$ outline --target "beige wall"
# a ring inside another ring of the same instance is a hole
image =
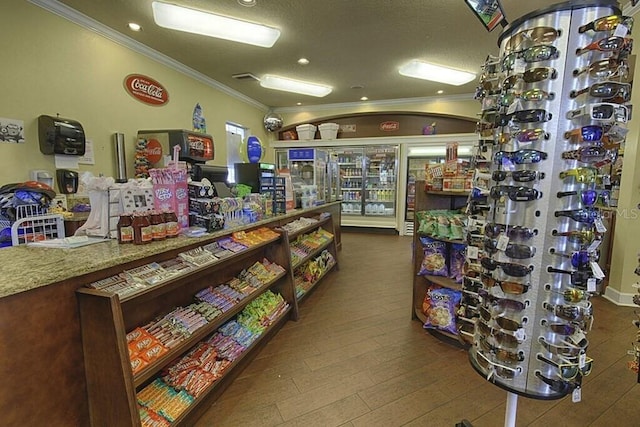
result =
[[[216,152],[215,164],[226,164],[225,121],[231,121],[247,127],[263,141],[267,138],[261,121],[265,112],[259,108],[230,96],[95,33],[23,0],[3,0],[0,4],[0,14],[2,18],[2,35],[0,43],[3,58],[0,79],[2,89],[0,99],[0,117],[24,120],[26,142],[22,144],[0,143],[0,183],[27,181],[30,169],[45,169],[55,172],[53,156],[40,153],[37,132],[37,117],[42,114],[55,115],[79,121],[84,127],[87,137],[94,141],[96,166],[80,165],[81,169],[110,176],[115,174],[112,134],[118,131],[125,134],[127,146],[128,175],[132,176],[135,137],[138,129],[192,129],[191,114],[196,103],[201,103],[207,122],[207,131],[214,137]],[[123,87],[124,76],[138,72],[153,78],[165,86],[170,96],[170,102],[160,108],[141,103],[127,94]]]

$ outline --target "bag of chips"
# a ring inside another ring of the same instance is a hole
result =
[[[446,263],[446,256],[447,252],[446,243],[444,242],[427,237],[419,237],[423,247],[423,258],[418,275],[431,275],[448,277],[448,269]]]
[[[423,312],[427,318],[423,326],[426,329],[435,329],[447,332],[456,335],[458,334],[456,323],[456,313],[461,300],[461,292],[452,289],[440,287],[441,286],[433,285],[427,289],[427,293],[423,302]]]
[[[466,252],[466,245],[462,244],[451,244],[451,250],[449,256],[449,277],[457,283],[462,283],[463,277],[463,266],[465,262]]]

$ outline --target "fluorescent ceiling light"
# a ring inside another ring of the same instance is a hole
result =
[[[440,66],[417,60],[413,60],[399,68],[399,73],[404,76],[439,82],[457,86],[470,82],[476,78],[476,74]]]
[[[446,146],[439,146],[435,147],[409,147],[409,156],[416,156],[420,155],[427,156],[440,156],[444,157],[446,154]],[[458,155],[463,156],[472,155],[472,147],[464,146],[458,146]]]
[[[260,81],[260,85],[266,88],[290,92],[317,97],[323,97],[331,93],[333,87],[313,83],[290,79],[272,75],[264,75]]]
[[[278,29],[205,12],[165,3],[154,1],[152,5],[155,23],[162,27],[202,35],[268,48],[273,46],[281,34]]]

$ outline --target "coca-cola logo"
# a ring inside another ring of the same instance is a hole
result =
[[[166,104],[169,99],[169,95],[166,89],[160,83],[149,77],[138,74],[132,74],[125,77],[124,84],[126,91],[132,96],[140,101],[150,105],[158,106]]]
[[[144,150],[144,154],[150,163],[150,164],[154,164],[160,161],[163,153],[161,143],[156,139],[148,139],[146,147]]]
[[[388,121],[380,123],[379,128],[382,131],[386,132],[395,131],[399,130],[400,126],[400,123],[396,121]]]

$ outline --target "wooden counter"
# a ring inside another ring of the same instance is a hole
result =
[[[119,265],[144,259],[157,253],[203,243],[230,232],[230,230],[196,239],[182,237],[141,246],[119,245],[114,240],[74,249],[53,249],[22,246],[0,249],[0,323],[2,327],[0,331],[0,376],[4,384],[0,391],[0,412],[3,425],[89,426],[89,418],[79,317],[75,291],[84,284],[83,277],[102,270],[113,270],[114,274],[120,271]],[[335,224],[340,225],[340,201],[309,209],[298,210],[248,226],[264,225],[275,227],[299,217],[321,212],[331,212]],[[336,244],[340,247],[340,229],[336,226],[335,233]]]

